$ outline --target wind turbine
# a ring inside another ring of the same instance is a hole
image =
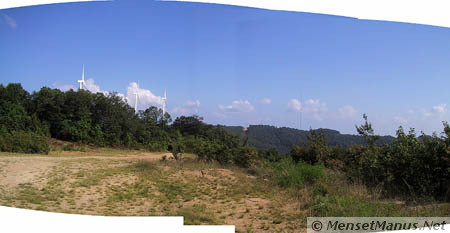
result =
[[[164,97],[162,97],[162,105],[163,117],[164,119],[166,104],[167,99],[166,94],[166,88],[164,92]]]
[[[83,89],[83,85],[86,86],[85,83],[85,78],[84,80],[85,72],[84,66],[83,64],[82,79],[77,81],[79,84],[79,90],[82,90]]]
[[[138,93],[136,92],[134,93],[135,97],[135,106],[134,104],[135,113],[137,113],[138,109],[137,111],[138,101]]]

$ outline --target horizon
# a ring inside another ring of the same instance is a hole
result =
[[[160,107],[162,93],[167,89],[167,110],[174,120],[177,116],[195,114],[204,117],[206,123],[232,126],[267,125],[300,129],[300,111],[302,115],[302,130],[313,128],[333,129],[345,134],[355,134],[355,126],[363,123],[362,114],[367,113],[377,134],[393,136],[400,125],[407,129],[414,127],[417,133],[443,132],[442,122],[449,119],[448,102],[450,96],[445,87],[450,84],[450,63],[449,28],[368,20],[308,13],[284,12],[243,7],[201,3],[140,1],[129,1],[69,3],[0,10],[0,41],[2,53],[0,57],[0,84],[19,82],[30,93],[46,86],[62,90],[77,89],[83,65],[85,65],[87,87],[92,92],[117,92],[128,98],[130,106],[134,106],[133,92],[139,92],[139,111],[153,105]]]

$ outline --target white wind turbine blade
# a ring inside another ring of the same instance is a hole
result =
[[[85,81],[83,80],[82,84],[85,88],[88,92],[89,91],[88,87],[86,85]]]
[[[84,82],[85,78],[84,80],[85,74],[85,68],[83,63],[82,79],[83,84],[85,81]]]

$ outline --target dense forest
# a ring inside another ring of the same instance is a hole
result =
[[[254,173],[258,170],[271,171],[269,176],[278,181],[279,185],[287,187],[303,185],[322,170],[326,169],[345,174],[349,182],[362,183],[368,187],[381,189],[385,196],[401,196],[407,198],[431,198],[449,201],[450,195],[450,127],[445,121],[443,134],[418,137],[412,128],[407,134],[400,126],[394,139],[376,135],[366,115],[364,124],[355,128],[359,136],[343,135],[331,130],[311,130],[307,132],[284,128],[279,129],[268,126],[251,126],[244,134],[241,128],[205,124],[200,116],[181,116],[172,121],[171,116],[167,113],[163,116],[162,110],[152,106],[136,113],[122,98],[114,94],[93,93],[84,90],[63,92],[57,89],[43,88],[30,94],[19,84],[10,84],[6,86],[0,85],[0,151],[31,153],[49,153],[50,147],[49,142],[50,138],[98,146],[122,147],[155,151],[170,151],[178,161],[184,152],[196,153],[198,160],[218,163],[224,165],[237,165]]]
[[[251,125],[247,128],[239,126],[225,126],[226,130],[243,138],[249,137],[248,138],[249,145],[259,149],[265,150],[275,148],[279,153],[286,154],[290,152],[292,147],[300,142],[306,142],[308,137],[310,135],[310,131],[300,130],[292,128],[282,127],[278,128],[274,126],[262,125]],[[348,147],[352,145],[366,145],[365,138],[359,135],[342,134],[338,131],[329,129],[317,129],[314,131],[322,131],[325,135],[327,139],[327,144],[330,146],[338,146]],[[378,145],[383,145],[391,143],[395,137],[389,136],[382,136],[377,142]]]
[[[179,117],[172,122],[171,116],[167,113],[163,116],[162,110],[154,106],[147,108],[136,113],[121,97],[115,94],[92,93],[84,90],[63,92],[57,89],[43,88],[30,94],[19,84],[9,84],[6,87],[0,84],[0,151],[32,153],[48,153],[50,149],[49,138],[100,146],[122,147],[155,151],[171,151],[175,157],[185,151],[192,152],[206,160],[214,160],[224,163],[232,163],[247,166],[249,162],[244,160],[256,156],[256,150],[243,144],[238,136],[233,135],[224,130],[222,126],[214,126],[203,123],[199,116]]]

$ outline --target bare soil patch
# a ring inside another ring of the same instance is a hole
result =
[[[251,177],[238,170],[218,167],[214,165],[193,162],[185,163],[173,160],[160,161],[164,156],[171,158],[170,153],[136,153],[84,152],[65,151],[53,152],[49,156],[36,155],[0,155],[0,205],[57,212],[96,215],[133,216],[164,216],[183,215],[187,224],[234,224],[239,232],[296,232],[288,229],[299,228],[297,223],[283,220],[274,223],[273,215],[282,216],[283,206],[290,204],[276,199],[276,195],[272,195],[270,189],[262,191],[264,185],[255,177]],[[136,163],[146,162],[137,168]]]
[[[2,162],[6,162],[3,168],[0,172],[0,185],[14,187],[22,183],[29,183],[34,181],[40,175],[49,172],[54,164],[53,162],[46,160],[39,159],[21,158],[9,158],[3,159],[2,157]]]

